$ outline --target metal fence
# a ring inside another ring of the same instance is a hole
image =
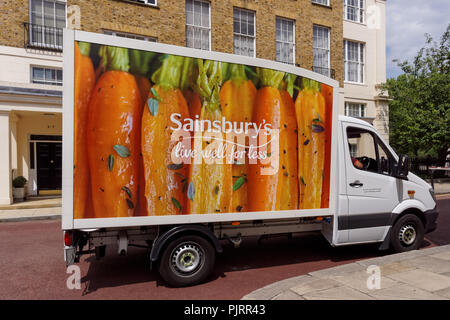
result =
[[[444,171],[438,171],[432,172],[429,167],[437,167],[435,166],[442,167],[446,165],[437,158],[432,157],[418,158],[410,158],[410,171],[414,173],[423,178],[429,179],[433,176],[435,178],[445,178],[449,175]]]
[[[32,24],[24,22],[24,47],[26,48],[41,49],[55,51],[63,51],[63,29],[54,27],[43,26],[43,25]]]

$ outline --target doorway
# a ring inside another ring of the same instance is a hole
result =
[[[35,167],[36,173],[37,187],[38,195],[45,195],[60,194],[62,187],[62,136],[35,135],[31,135],[30,140],[30,157],[34,158],[32,162],[32,167]]]

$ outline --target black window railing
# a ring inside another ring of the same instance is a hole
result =
[[[42,49],[54,51],[63,51],[63,28],[50,27],[36,24],[32,24],[24,22],[24,44],[25,48]]]
[[[312,70],[317,73],[324,75],[333,79],[335,79],[335,70],[333,69],[316,66],[312,66]]]

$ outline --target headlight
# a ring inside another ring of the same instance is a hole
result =
[[[435,193],[433,188],[430,188],[429,191],[431,196],[436,203],[436,200]]]

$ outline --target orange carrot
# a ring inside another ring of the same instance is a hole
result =
[[[333,88],[327,85],[321,84],[321,90],[322,94],[325,100],[325,127],[325,144],[324,167],[324,174],[322,190],[321,204],[321,208],[329,208],[330,176],[331,152],[331,136],[332,126],[333,94]]]
[[[138,117],[141,119],[146,102],[152,85],[149,79],[150,64],[157,53],[138,50],[129,50],[130,56],[130,72],[134,75],[141,94],[142,102],[141,115]],[[143,159],[142,152],[139,153],[139,170],[138,193],[139,197],[134,215],[143,216],[147,216],[147,207],[145,199],[145,180]],[[141,139],[141,131],[139,128],[139,139]],[[139,145],[141,145],[141,141],[139,141]]]
[[[223,213],[231,212],[232,198],[232,168],[231,164],[227,163],[227,159],[221,158],[222,163],[215,162],[216,159],[200,159],[201,163],[194,163],[189,166],[187,213],[192,214]],[[199,74],[196,83],[197,94],[203,99],[200,116],[200,120],[209,120],[211,123],[217,120],[222,121],[222,111],[220,107],[220,101],[219,92],[224,79],[224,75],[228,65],[221,62],[197,59]],[[200,145],[202,150],[217,150],[222,141],[213,140],[221,134],[221,139],[225,140],[225,135],[219,132],[209,141],[205,141],[201,135],[206,132],[196,132],[194,144]]]
[[[320,208],[321,204],[325,147],[325,130],[324,126],[325,116],[325,101],[320,91],[318,82],[304,78],[302,79],[303,89],[297,97],[295,104],[298,128],[298,147],[299,145],[298,156],[299,165],[298,167],[300,198],[300,209],[305,209]]]
[[[270,175],[261,175],[261,169],[273,168],[273,164],[263,164],[260,160],[255,164],[251,164],[248,177],[249,199],[249,211],[263,211],[296,209],[298,193],[293,186],[295,182],[296,160],[296,127],[291,118],[293,114],[292,97],[284,90],[279,90],[285,73],[266,69],[257,69],[263,87],[259,89],[257,93],[253,115],[253,121],[258,125],[265,123],[271,124],[272,130],[279,130],[278,143],[278,149],[271,148],[266,150],[272,159],[278,159],[278,171]],[[270,136],[270,140],[276,138],[275,136]]]
[[[252,118],[253,110],[257,91],[252,81],[247,79],[243,65],[232,64],[230,67],[231,73],[231,78],[224,83],[220,91],[220,102],[223,116],[229,121],[238,123],[243,122],[250,122]],[[244,159],[235,159],[237,163],[232,165],[232,173],[233,185],[235,186],[232,197],[232,204],[231,211],[244,212],[248,211],[247,181],[248,167],[248,160]]]
[[[150,91],[147,102],[142,118],[142,151],[144,163],[145,187],[145,196],[148,215],[173,215],[186,213],[186,195],[183,191],[183,187],[186,183],[187,165],[174,163],[171,152],[178,142],[171,140],[173,122],[169,119],[174,113],[181,122],[189,116],[188,107],[180,89],[180,80],[184,58],[179,56],[167,56],[164,60],[162,66],[152,75],[152,80],[155,84]]]
[[[74,189],[73,210],[75,219],[85,218],[90,214],[89,209],[88,196],[90,192],[88,153],[87,129],[86,125],[89,112],[89,100],[93,89],[95,85],[95,76],[93,64],[89,56],[90,45],[87,43],[79,43],[75,42],[75,60],[74,83],[74,131],[75,135],[74,154]]]
[[[90,112],[88,119],[88,150],[91,179],[92,194],[95,217],[122,217],[133,216],[137,202],[138,194],[137,190],[139,169],[139,129],[142,104],[140,92],[134,76],[129,73],[128,49],[104,46],[99,50],[102,57],[103,68],[107,71],[101,75],[95,87],[89,104]]]

